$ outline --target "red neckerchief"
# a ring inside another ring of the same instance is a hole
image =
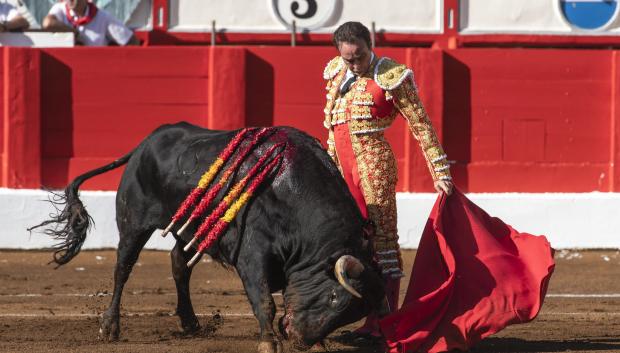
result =
[[[65,5],[66,11],[66,16],[68,20],[74,27],[83,26],[89,23],[93,20],[96,15],[98,10],[96,6],[92,3],[88,1],[87,6],[88,6],[87,11],[87,15],[80,17],[76,20],[72,14],[68,4]]]

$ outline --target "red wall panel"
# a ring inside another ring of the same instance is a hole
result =
[[[5,99],[4,96],[5,82],[4,59],[3,53],[0,57],[0,77],[2,80],[0,83],[0,116],[3,117],[5,116],[5,110],[4,112],[5,107],[4,103]],[[2,155],[4,152],[4,120],[0,125],[0,160],[2,160]]]
[[[105,164],[132,150],[141,140],[159,125],[183,120],[206,126],[208,106],[208,48],[159,47],[154,48],[94,48],[46,49],[42,62],[42,124],[44,133],[42,138],[43,164],[43,185],[53,187],[61,187],[74,177],[93,167]],[[98,177],[84,187],[115,189],[118,183],[119,172],[115,172],[110,176]]]
[[[41,180],[41,156],[40,135],[41,131],[40,120],[40,53],[37,49],[18,47],[3,47],[2,51],[3,55],[3,92],[2,96],[3,104],[2,117],[3,131],[2,178],[2,186],[12,188],[35,188],[40,186]]]
[[[447,52],[466,69],[469,80],[469,91],[462,93],[469,97],[470,131],[464,131],[470,143],[451,144],[452,149],[469,144],[468,156],[461,155],[458,162],[467,164],[468,180],[463,186],[470,191],[582,191],[605,190],[607,185],[600,181],[605,179],[610,147],[609,128],[611,113],[611,51],[471,49],[460,49]],[[450,105],[453,97],[461,95],[462,82],[450,83],[451,72],[447,70],[446,105]],[[457,118],[446,116],[446,129]]]

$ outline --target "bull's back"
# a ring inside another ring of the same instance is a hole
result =
[[[123,175],[117,196],[117,209],[124,206],[128,209],[146,210],[144,214],[162,220],[160,226],[167,222],[185,198],[198,183],[202,175],[216,159],[238,131],[223,131],[206,129],[184,122],[161,126],[148,136],[140,145],[132,156]],[[289,169],[287,177],[296,181],[291,184],[303,185],[305,189],[316,187],[324,192],[329,180],[338,182],[340,178],[337,169],[318,141],[300,130],[288,127],[276,127],[273,132],[258,149],[263,149],[277,141],[285,141],[294,152],[285,154],[285,159],[290,159],[282,165]],[[244,162],[241,174],[257,159],[256,155]],[[280,188],[286,189],[289,184],[284,182]],[[279,190],[280,193],[287,194],[289,190]],[[306,182],[307,178],[315,182]],[[345,188],[341,184],[338,189]],[[316,181],[321,181],[320,187]],[[138,211],[127,210],[133,213]]]

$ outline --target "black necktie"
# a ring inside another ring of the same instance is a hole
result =
[[[340,93],[342,95],[346,94],[350,89],[351,85],[357,80],[357,76],[355,75],[353,75],[341,86]]]

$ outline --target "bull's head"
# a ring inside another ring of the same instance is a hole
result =
[[[327,270],[313,271],[307,276],[291,277],[284,294],[285,308],[285,315],[280,319],[279,326],[281,333],[292,341],[295,346],[300,349],[308,348],[320,341],[337,328],[361,319],[373,310],[378,311],[384,310],[383,306],[385,297],[383,283],[377,271],[371,265],[365,265],[355,257],[348,255],[344,255],[339,257],[335,263],[329,264]]]

